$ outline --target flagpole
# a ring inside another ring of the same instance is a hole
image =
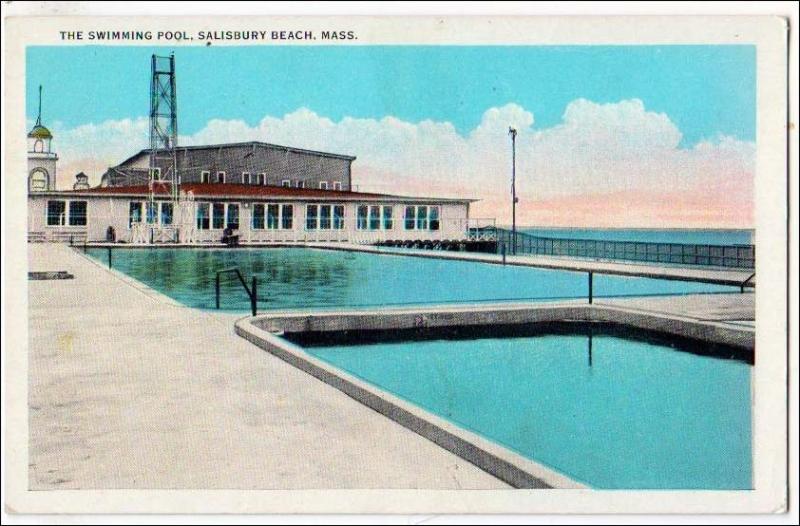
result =
[[[516,204],[517,202],[515,184],[515,173],[516,169],[515,150],[515,141],[517,133],[516,129],[509,127],[509,135],[511,136],[512,144],[512,182],[511,186],[512,192],[512,254],[516,255],[517,244],[516,225]]]

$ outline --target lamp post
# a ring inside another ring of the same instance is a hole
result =
[[[509,127],[509,135],[511,136],[512,146],[512,182],[511,186],[512,194],[512,254],[516,255],[517,242],[516,235],[516,207],[517,201],[515,183],[515,171],[516,167],[515,152],[515,142],[517,133],[516,129]]]

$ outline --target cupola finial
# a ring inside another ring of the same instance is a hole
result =
[[[37,126],[41,126],[41,113],[42,93],[42,85],[39,85],[39,97],[38,112],[36,124]]]

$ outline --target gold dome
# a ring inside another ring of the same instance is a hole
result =
[[[34,127],[29,133],[28,136],[29,138],[44,139],[52,139],[52,134],[47,128],[42,125],[37,123]]]

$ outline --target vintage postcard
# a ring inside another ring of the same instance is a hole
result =
[[[776,17],[533,18],[529,17],[9,17],[5,18],[4,199],[6,442],[7,508],[16,513],[175,512],[607,513],[775,513],[787,508],[786,20]]]

